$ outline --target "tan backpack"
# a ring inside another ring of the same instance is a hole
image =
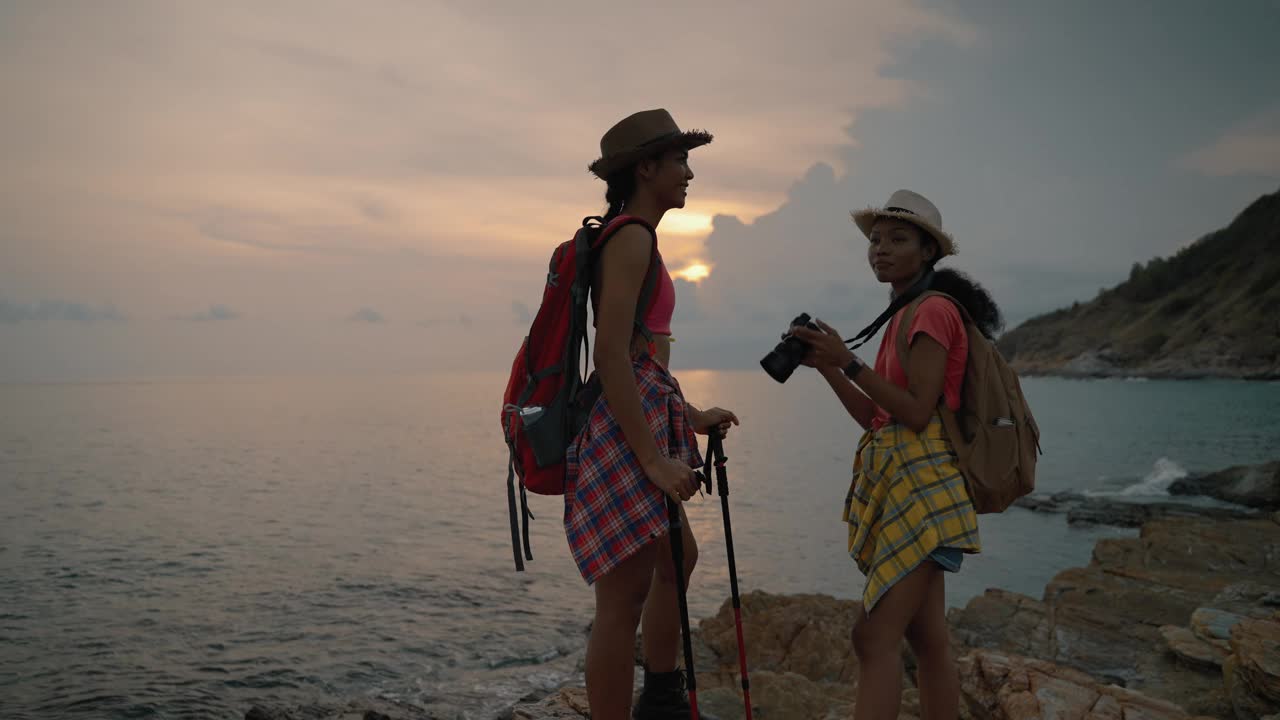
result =
[[[947,298],[958,308],[964,321],[968,339],[968,354],[959,410],[953,413],[946,405],[945,398],[940,401],[939,409],[946,432],[956,452],[959,466],[965,477],[968,491],[978,514],[1001,512],[1016,499],[1033,491],[1040,432],[1022,392],[1017,375],[1008,365],[993,342],[985,337],[961,303],[948,294],[927,290],[906,307],[897,329],[897,347],[900,361],[905,372],[909,347],[908,331],[920,303],[931,295]]]

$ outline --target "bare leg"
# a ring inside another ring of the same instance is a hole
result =
[[[596,608],[586,659],[586,682],[592,717],[596,720],[629,720],[633,687],[635,635],[652,580],[657,548],[657,542],[648,545],[595,582]]]
[[[678,665],[678,653],[681,641],[676,579],[671,554],[669,537],[664,536],[655,544],[657,549],[654,561],[653,581],[644,604],[642,624],[642,647],[646,665],[651,672],[658,673],[674,671]],[[698,556],[697,545],[682,506],[683,548],[686,589]]]
[[[945,615],[945,572],[938,572],[933,575],[920,608],[908,626],[906,636],[917,659],[922,720],[956,720],[959,713],[959,679],[950,644],[950,634]]]
[[[896,720],[900,709],[903,671],[901,659],[902,643],[907,626],[918,612],[934,575],[942,570],[934,563],[927,560],[890,588],[877,604],[871,615],[861,613],[853,629],[853,644],[859,660],[859,668],[854,720]]]

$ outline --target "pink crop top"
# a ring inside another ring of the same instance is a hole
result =
[[[652,304],[644,320],[646,326],[652,334],[671,335],[671,322],[674,312],[676,298],[674,283],[665,265],[659,256],[658,275]]]
[[[657,276],[654,291],[649,310],[643,319],[645,327],[653,334],[670,336],[672,319],[676,300],[674,283],[659,252],[657,259]],[[632,216],[620,216],[609,225],[610,229],[635,220]],[[598,301],[595,288],[592,288],[592,301],[593,311],[598,309],[595,305]],[[652,229],[646,221],[641,224],[653,233]],[[654,233],[654,250],[657,251],[656,242],[656,233]],[[593,312],[593,326],[598,319]]]

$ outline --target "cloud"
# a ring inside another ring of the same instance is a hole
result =
[[[837,157],[851,119],[870,109],[900,107],[924,89],[890,70],[903,42],[968,47],[979,37],[975,26],[943,12],[890,0],[818,0],[794,6],[659,2],[654,12],[678,17],[642,42],[619,43],[601,28],[628,26],[627,8],[579,0],[532,6],[520,3],[378,3],[376,10],[290,1],[268,7],[245,0],[213,4],[144,3],[127,14],[103,5],[32,4],[4,12],[0,83],[3,92],[0,186],[0,284],[60,296],[111,297],[128,306],[195,309],[235,287],[237,301],[314,321],[332,333],[332,318],[351,318],[354,328],[380,323],[406,328],[439,307],[436,329],[469,329],[468,344],[496,343],[523,315],[513,297],[534,312],[550,250],[571,235],[581,217],[601,211],[604,186],[585,171],[607,127],[633,110],[666,106],[685,127],[709,127],[717,142],[695,153],[696,191],[687,211],[689,232],[664,234],[664,255],[674,264],[699,259],[707,229],[701,218],[729,214],[750,220],[776,206],[794,177],[818,159]],[[699,290],[682,284],[680,290],[692,314]],[[249,332],[255,323],[234,323],[236,332]],[[30,316],[8,307],[6,317]]]
[[[380,201],[372,199],[365,199],[358,201],[357,206],[364,217],[369,220],[381,223],[391,222],[396,219],[397,215],[396,211],[392,208]]]
[[[1177,165],[1212,177],[1245,176],[1280,177],[1280,105],[1254,115],[1227,131],[1213,142],[1178,159]]]
[[[0,323],[15,324],[26,322],[67,321],[88,324],[107,322],[121,322],[126,319],[114,306],[107,304],[96,308],[82,303],[62,300],[44,300],[34,303],[22,303],[0,298]]]
[[[696,321],[701,318],[698,302],[698,284],[681,278],[673,278],[677,300],[680,305],[680,317],[687,321]]]
[[[777,210],[748,223],[731,216],[718,216],[705,246],[715,272],[698,284],[680,284],[673,332],[682,339],[673,361],[680,367],[756,367],[756,362],[775,344],[791,319],[804,311],[833,325],[848,338],[873,321],[889,303],[888,288],[877,281],[866,264],[867,241],[850,220],[849,209],[883,201],[883,197],[868,198],[862,187],[866,181],[849,174],[838,176],[831,166],[817,163],[790,189],[786,200]],[[991,291],[1005,313],[1008,329],[1032,314],[1091,297],[1094,290],[1112,280],[1118,270],[1103,271],[1066,265],[1049,256],[1010,261],[1002,244],[971,242],[963,254],[947,261],[946,266],[966,271]],[[983,222],[1006,223],[1006,218],[991,218],[980,206],[968,207],[959,187],[937,198],[943,209],[944,225],[966,237],[991,233]],[[874,342],[864,352],[874,353]]]
[[[351,322],[377,324],[385,322],[384,317],[379,311],[372,308],[364,307],[358,310],[347,319]]]
[[[240,318],[241,314],[222,304],[210,305],[207,310],[202,311],[189,315],[179,317],[179,319],[197,322],[226,321]]]
[[[804,311],[833,321],[852,319],[850,307],[871,302],[882,305],[883,291],[865,272],[863,254],[865,244],[848,218],[848,180],[838,180],[831,165],[817,164],[790,188],[787,200],[777,210],[748,223],[729,216],[718,216],[705,246],[716,270],[695,289],[698,316],[721,327],[748,327],[761,337],[777,336],[791,318]]]
[[[600,209],[602,187],[585,172],[604,130],[624,114],[644,107],[667,106],[686,127],[710,127],[718,140],[695,157],[701,171],[694,211],[754,216],[774,205],[791,178],[844,143],[850,117],[866,109],[898,106],[923,90],[913,82],[886,74],[894,43],[904,40],[966,46],[979,37],[975,26],[944,13],[888,0],[824,0],[798,5],[668,4],[682,21],[665,25],[654,43],[615,43],[602,29],[630,22],[627,8],[574,0],[536,7],[514,2],[447,5],[385,4],[375,12],[340,5],[263,7],[251,2],[151,6],[126,15],[106,6],[37,6],[8,14],[12,35],[0,51],[0,79],[10,98],[0,149],[12,171],[37,170],[16,202],[30,201],[37,188],[81,192],[111,199],[102,212],[113,217],[223,207],[221,216],[191,219],[204,236],[270,251],[302,245],[329,248],[327,228],[350,229],[367,243],[387,242],[376,229],[394,220],[429,253],[465,244],[480,254],[545,254],[545,237],[564,232],[566,222]],[[53,39],[65,41],[56,59],[48,54]],[[296,22],[300,7],[308,13],[308,23]],[[655,47],[684,48],[683,52],[654,52]],[[625,99],[610,89],[626,85]]]
[[[498,319],[502,316],[502,312],[497,310],[480,311],[469,311],[451,313],[447,311],[437,313],[418,321],[416,325],[423,328],[447,331],[453,331],[459,329],[468,331],[477,328],[499,327]],[[516,305],[523,305],[513,301],[510,313],[507,317],[511,319],[513,325],[519,325],[519,320]],[[510,333],[502,333],[502,337],[511,337]],[[504,329],[509,326],[501,325]]]
[[[201,235],[211,240],[263,250],[307,253],[321,255],[350,255],[389,251],[387,234],[360,228],[355,222],[322,224],[307,221],[284,214],[260,210],[246,210],[230,207],[217,206],[198,208],[185,213]],[[360,204],[359,210],[361,217],[370,217],[370,206]],[[371,239],[385,241],[371,243]]]
[[[533,316],[529,306],[522,302],[514,299],[511,306],[513,321],[517,326],[528,326],[532,321]]]

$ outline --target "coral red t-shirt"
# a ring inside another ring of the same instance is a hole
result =
[[[961,314],[951,301],[942,297],[930,297],[920,303],[907,336],[909,343],[914,343],[916,337],[922,333],[934,339],[947,350],[943,396],[949,409],[959,410],[968,349],[968,339]],[[905,308],[895,315],[888,324],[878,352],[874,368],[877,373],[903,389],[909,387],[905,370],[900,364],[897,347],[898,329]],[[884,408],[878,408],[872,422],[872,429],[877,430],[893,422]]]

